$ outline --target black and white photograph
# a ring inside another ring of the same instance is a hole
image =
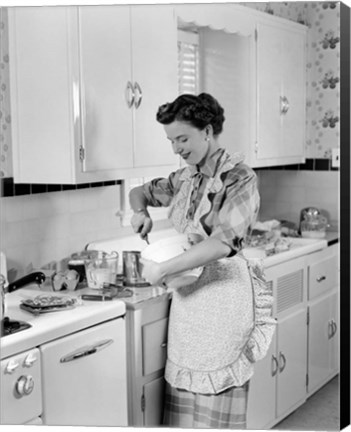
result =
[[[348,429],[350,422],[350,10],[346,3],[331,1],[213,2],[74,2],[0,4],[0,260],[1,328],[0,423],[2,427],[86,430],[145,428],[328,431]]]

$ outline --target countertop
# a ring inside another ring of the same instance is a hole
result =
[[[69,310],[44,314],[36,316],[17,307],[22,299],[41,294],[46,294],[51,291],[51,294],[74,296],[78,298],[83,294],[96,293],[96,291],[85,287],[80,288],[73,292],[65,292],[53,293],[48,285],[40,290],[36,287],[23,288],[10,294],[6,294],[6,306],[5,315],[12,319],[25,321],[32,324],[32,328],[1,338],[1,358],[5,358],[52,340],[117,317],[122,316],[129,310],[133,311],[165,299],[171,296],[171,292],[157,286],[135,288],[127,287],[132,292],[132,296],[105,301],[97,301],[79,300],[79,304],[73,309]],[[339,232],[327,232],[326,237],[303,251],[298,251],[299,248],[277,254],[263,259],[264,266],[269,267],[291,259],[295,257],[327,247],[339,241]]]
[[[34,286],[34,287],[23,288],[5,295],[5,316],[7,316],[12,320],[24,321],[32,325],[31,328],[9,335],[2,337],[0,342],[1,354],[1,359],[34,347],[94,325],[125,315],[126,311],[126,306],[124,302],[120,300],[108,301],[104,302],[80,301],[74,309],[68,309],[64,311],[52,312],[39,315],[35,315],[19,308],[20,301],[28,298],[32,298],[38,295],[47,294],[76,297],[80,295],[79,291],[71,292],[48,293],[41,290]]]

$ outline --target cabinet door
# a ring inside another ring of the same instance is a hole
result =
[[[331,373],[333,374],[339,371],[339,342],[340,334],[339,330],[340,326],[339,319],[339,297],[338,293],[334,293],[334,294],[330,296],[331,323],[332,335],[330,339],[330,365]]]
[[[74,163],[71,158],[74,139],[73,122],[73,93],[75,89],[72,77],[76,72],[70,53],[71,41],[68,30],[76,18],[76,9],[64,7],[15,7],[9,9],[10,84],[14,173],[15,181],[21,183],[70,182]]]
[[[308,370],[308,389],[309,393],[313,392],[326,382],[326,381],[337,368],[338,362],[337,356],[338,342],[337,319],[337,295],[335,292],[325,296],[320,297],[309,305],[309,317]]]
[[[160,370],[165,367],[167,351],[168,318],[165,318],[142,326],[142,349],[143,371],[143,375],[147,375]]]
[[[178,94],[177,67],[177,27],[173,7],[166,5],[136,5],[131,7],[132,19],[133,80],[135,93],[134,113],[135,117],[134,130],[134,166],[139,167],[169,165],[176,165],[179,161],[173,153],[171,144],[167,139],[163,126],[156,121],[156,113],[159,106],[174,99]]]
[[[278,384],[277,395],[277,417],[279,417],[293,408],[303,401],[306,397],[306,381],[307,359],[307,339],[306,310],[302,308],[278,322],[278,348],[277,355],[279,366],[278,376],[277,380]]]
[[[144,426],[153,427],[162,425],[163,419],[164,396],[165,382],[163,376],[144,385],[144,404],[145,402],[144,411]]]
[[[304,34],[267,23],[259,23],[258,28],[257,50],[258,104],[258,147],[257,160],[272,159],[289,161],[289,158],[295,158],[295,161],[303,158],[304,152],[305,126],[305,103]]]
[[[258,28],[257,49],[257,72],[258,88],[257,86],[258,98],[258,148],[257,159],[263,159],[276,158],[281,156],[281,113],[280,100],[282,81],[281,73],[282,51],[281,33],[280,29],[269,25],[259,24]]]
[[[286,98],[285,103],[287,111],[282,117],[283,125],[281,141],[282,155],[285,157],[301,157],[304,153],[306,108],[305,99],[306,86],[305,71],[305,39],[303,34],[291,31],[285,31],[281,39],[282,41],[283,58],[281,63],[283,80],[282,85],[282,92],[281,96]]]
[[[85,156],[83,164],[83,171],[97,171],[120,168],[129,168],[133,166],[133,156],[132,141],[133,137],[132,122],[132,109],[128,107],[127,100],[131,95],[132,91],[127,89],[128,82],[132,80],[131,63],[130,19],[130,6],[85,6],[79,7],[79,53],[81,86],[82,144],[85,149]]]
[[[264,430],[267,427],[274,421],[276,414],[276,376],[278,372],[278,365],[276,355],[276,339],[274,338],[268,352],[266,357],[256,363],[253,377],[250,380],[247,419],[247,429],[253,430],[258,429]]]

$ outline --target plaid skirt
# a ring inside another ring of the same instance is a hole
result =
[[[243,386],[237,387],[233,387],[218,394],[202,394],[189,392],[185,390],[173,388],[166,381],[164,416],[163,426],[186,428],[213,428],[246,429],[246,418],[249,384],[248,380]]]

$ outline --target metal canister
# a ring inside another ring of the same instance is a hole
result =
[[[141,282],[146,280],[141,276],[142,270],[142,266],[140,262],[141,252],[139,251],[123,251],[123,266],[124,284],[132,286]]]

